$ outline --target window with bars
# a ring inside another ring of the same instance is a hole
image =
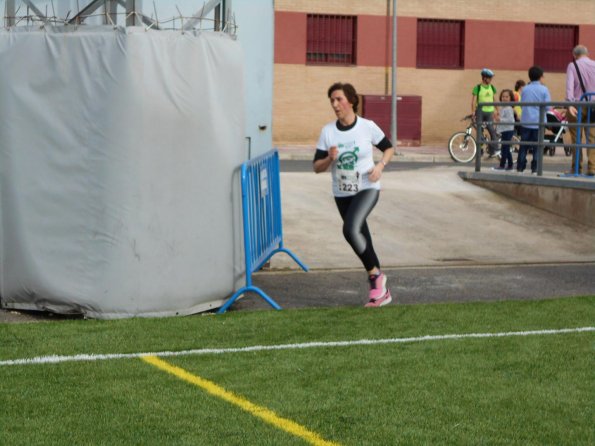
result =
[[[356,63],[355,53],[356,45],[356,30],[357,20],[355,16],[333,15],[307,14],[307,55],[306,59],[308,63],[319,64],[350,65]]]
[[[417,57],[416,66],[419,68],[445,68],[450,69],[463,68],[464,64],[464,22],[453,20],[418,19],[417,24]]]
[[[563,72],[566,70],[568,63],[572,61],[572,49],[578,44],[578,27],[570,25],[535,24],[535,33],[534,64],[542,67],[545,71],[556,72]]]

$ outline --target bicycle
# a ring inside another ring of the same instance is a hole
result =
[[[460,121],[470,121],[466,129],[455,133],[449,138],[448,146],[449,154],[454,161],[462,163],[467,163],[473,160],[477,152],[477,139],[471,134],[475,128],[475,121],[473,115],[467,115]],[[487,127],[487,123],[482,123],[482,131],[484,143],[481,146],[481,153],[487,152],[490,153],[490,157],[500,157],[500,150],[498,149],[492,154],[488,149],[491,138]]]

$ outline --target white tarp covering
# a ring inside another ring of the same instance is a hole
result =
[[[241,281],[243,271],[238,170],[245,154],[242,55],[238,42],[222,33],[182,33],[174,31],[146,31],[142,28],[82,27],[75,31],[62,28],[39,30],[1,30],[0,37],[0,292],[2,307],[83,314],[99,318],[188,314],[219,306]]]

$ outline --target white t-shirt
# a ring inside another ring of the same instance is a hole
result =
[[[338,130],[337,121],[331,122],[323,127],[316,149],[328,152],[329,148],[336,145],[339,150],[338,159],[332,164],[333,192],[334,196],[339,197],[351,196],[364,189],[380,189],[380,181],[372,182],[368,180],[368,173],[375,165],[373,158],[373,149],[385,136],[382,131],[373,121],[357,116],[355,125],[347,130]]]

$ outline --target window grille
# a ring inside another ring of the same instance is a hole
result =
[[[567,66],[572,60],[572,50],[578,41],[578,27],[570,25],[535,24],[535,33],[534,64],[542,67],[545,71],[556,72],[565,72]]]
[[[447,68],[452,69],[463,68],[464,64],[464,21],[448,20],[418,19],[417,24],[417,59],[416,66],[419,68]]]
[[[306,59],[308,63],[320,64],[349,65],[356,63],[355,55],[356,41],[356,24],[357,20],[355,16],[331,15],[308,14],[307,19],[307,55]]]

